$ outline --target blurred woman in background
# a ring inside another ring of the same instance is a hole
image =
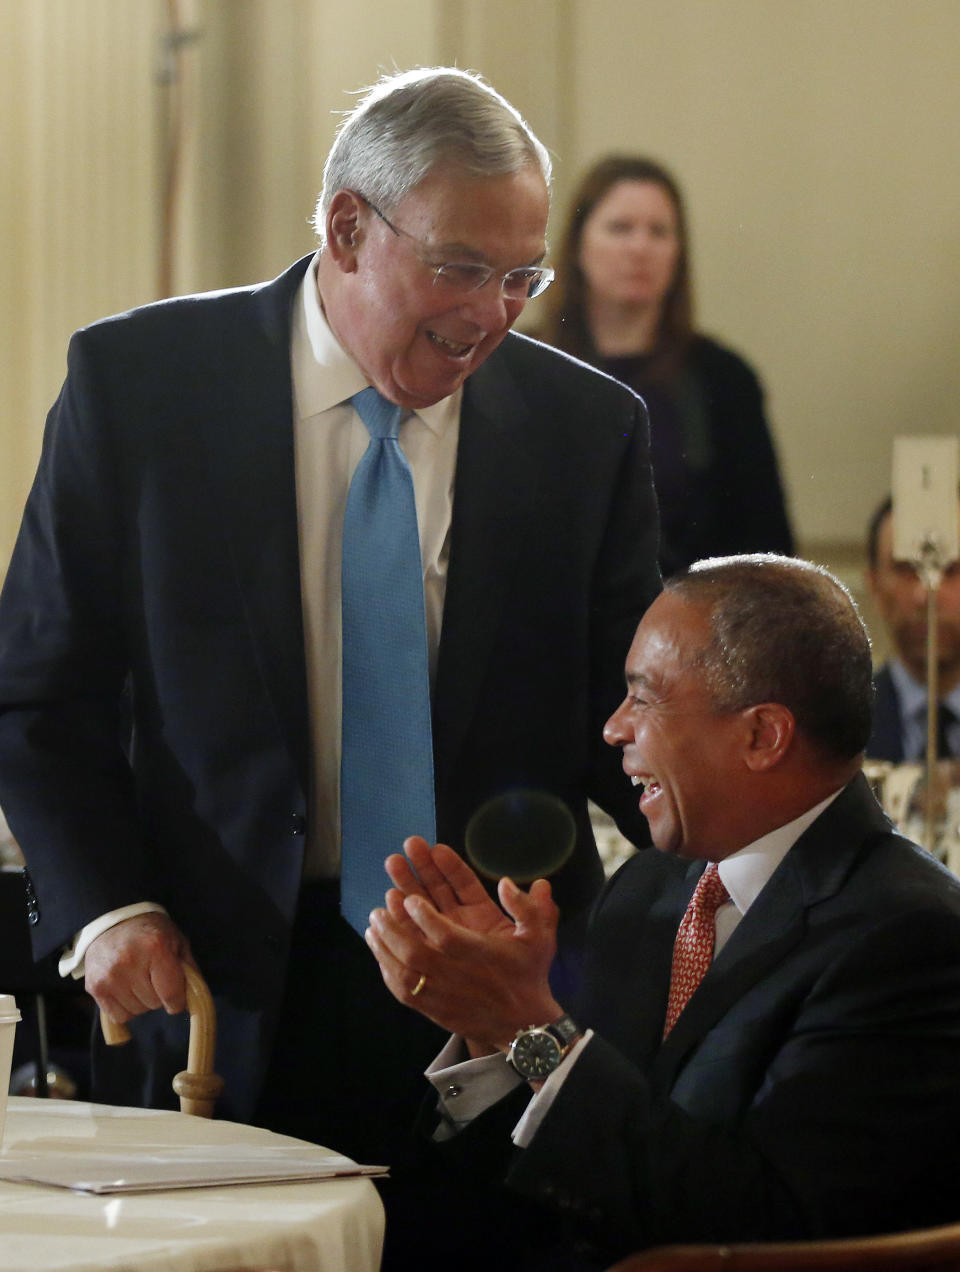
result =
[[[662,531],[661,566],[666,575],[701,557],[739,552],[770,551],[792,554],[794,546],[775,455],[764,412],[762,387],[750,366],[736,354],[693,328],[689,254],[683,202],[676,181],[662,166],[646,158],[614,155],[599,160],[582,178],[560,246],[555,285],[544,297],[545,323],[534,334],[626,383],[644,397],[650,413],[655,484],[660,502]]]

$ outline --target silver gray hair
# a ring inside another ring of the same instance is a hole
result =
[[[552,167],[548,152],[516,109],[477,74],[450,67],[418,68],[380,78],[342,122],[324,168],[323,186],[315,211],[313,226],[322,241],[329,204],[339,189],[354,189],[389,212],[438,165],[445,162],[467,175],[481,177],[510,175],[531,166],[539,168],[549,189]]]

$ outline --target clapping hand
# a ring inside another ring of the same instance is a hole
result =
[[[386,869],[395,886],[387,893],[385,908],[373,911],[365,939],[379,963],[385,983],[399,1001],[418,1010],[440,1026],[467,1038],[473,1054],[506,1049],[519,1028],[557,1017],[562,1011],[549,989],[548,972],[555,953],[558,914],[548,882],[538,879],[526,894],[509,879],[501,879],[497,890],[503,910],[491,899],[473,870],[449,847],[440,843],[431,848],[422,838],[414,837],[404,843],[405,854],[388,857]]]
[[[420,837],[411,837],[404,842],[405,855],[395,854],[386,859],[385,868],[396,888],[406,897],[422,897],[452,923],[467,930],[484,934],[512,929],[513,923],[493,900],[475,873],[454,850],[444,844],[437,844],[431,849],[426,840]]]

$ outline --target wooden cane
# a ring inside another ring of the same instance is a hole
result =
[[[190,1017],[187,1069],[176,1075],[172,1084],[175,1093],[179,1096],[182,1112],[208,1118],[212,1116],[214,1104],[224,1085],[223,1079],[213,1072],[216,1029],[215,1009],[210,991],[203,978],[193,966],[185,962],[182,964],[187,986],[187,1007]],[[114,1021],[102,1010],[100,1016],[101,1027],[105,1041],[109,1046],[124,1045],[131,1037],[128,1026]]]

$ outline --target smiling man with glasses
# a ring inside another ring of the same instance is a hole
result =
[[[387,399],[411,410],[429,407],[453,394],[502,341],[523,310],[534,284],[543,291],[546,220],[550,202],[543,168],[528,161],[515,170],[477,176],[446,164],[428,172],[395,206],[385,211],[377,200],[348,187],[334,192],[326,207],[325,241],[317,276],[326,319],[339,344],[355,359],[370,381]]]
[[[166,1105],[185,1039],[184,1007],[183,957],[195,958],[217,1000],[221,1116],[262,1124],[395,1168],[438,1031],[389,996],[361,934],[384,889],[383,861],[409,833],[435,834],[463,852],[467,822],[483,803],[510,787],[538,788],[567,803],[576,839],[553,884],[565,917],[581,915],[603,879],[586,806],[590,796],[638,840],[644,825],[599,728],[619,699],[622,662],[639,617],[658,589],[657,534],[644,403],[617,383],[509,329],[553,277],[545,263],[550,157],[515,109],[477,76],[444,67],[387,76],[344,119],[326,164],[315,222],[321,247],[271,283],[145,307],[78,332],[0,607],[0,800],[29,864],[36,895],[35,952],[57,950],[110,1016],[133,1023],[133,1045],[95,1057],[96,1099]]]

